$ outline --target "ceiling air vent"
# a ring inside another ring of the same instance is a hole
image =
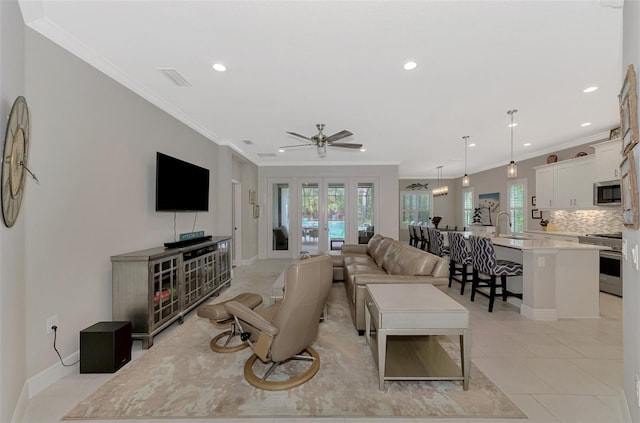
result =
[[[188,87],[192,85],[181,75],[174,69],[170,68],[155,68],[162,73],[168,78],[175,84],[182,87]]]
[[[241,141],[247,145],[253,145],[254,143],[250,140],[246,139],[246,140]]]
[[[278,156],[274,153],[258,153],[256,154],[260,157],[276,157]]]

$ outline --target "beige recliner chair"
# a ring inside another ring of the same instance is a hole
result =
[[[282,300],[268,307],[255,311],[233,300],[225,304],[228,313],[233,316],[245,339],[253,349],[254,353],[246,362],[244,368],[244,376],[250,384],[261,389],[272,390],[288,389],[305,383],[317,373],[320,365],[319,354],[310,346],[316,338],[321,315],[332,286],[332,260],[330,256],[320,256],[309,259],[298,261],[290,265],[286,271],[284,285],[284,296]],[[291,359],[308,360],[312,364],[303,373],[283,381],[266,381],[268,377],[278,365]],[[271,366],[262,377],[256,376],[252,368],[258,358],[265,363],[272,362]]]

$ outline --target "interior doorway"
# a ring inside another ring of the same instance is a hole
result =
[[[232,232],[232,266],[239,266],[242,262],[242,249],[241,245],[242,233],[242,184],[238,181],[232,180]]]

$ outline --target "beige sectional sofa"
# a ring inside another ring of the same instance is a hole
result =
[[[344,280],[346,291],[355,327],[363,335],[365,328],[365,307],[364,300],[367,283],[426,283],[446,287],[448,283],[448,261],[442,258],[391,238],[376,234],[369,240],[368,244],[356,245],[351,244],[343,245],[341,259],[334,260],[334,280]]]

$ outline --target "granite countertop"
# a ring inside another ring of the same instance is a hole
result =
[[[576,237],[580,236],[584,236],[587,234],[585,233],[574,232],[564,231],[558,231],[536,230],[525,230],[524,233],[531,233],[549,235],[569,236]]]
[[[492,237],[493,245],[522,250],[608,250],[612,248],[608,247],[586,244],[582,244],[569,241],[560,241],[548,239],[517,239],[502,237]]]

